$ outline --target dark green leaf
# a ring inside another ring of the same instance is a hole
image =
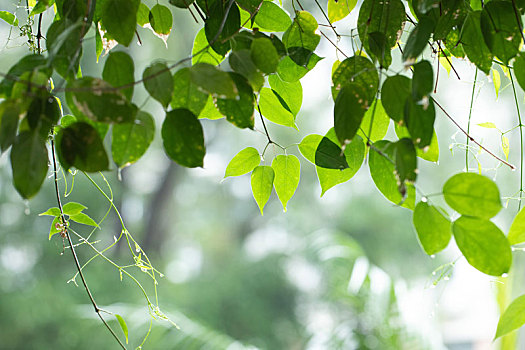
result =
[[[174,87],[173,82],[173,78],[168,67],[163,63],[157,62],[145,69],[143,73],[143,82],[146,89],[151,96],[162,104],[162,106],[166,108],[169,104],[172,98],[172,94]]]
[[[137,14],[140,2],[139,0],[106,0],[102,2],[102,7],[101,20],[109,35],[119,43],[125,46],[129,46],[135,34],[137,22]]]
[[[117,51],[115,52],[110,52],[104,66],[102,74],[103,79],[115,87],[120,87],[125,85],[129,85],[129,87],[120,90],[131,102],[134,88],[133,82],[135,81],[134,74],[134,63],[132,58],[126,53],[122,51]]]
[[[435,29],[433,35],[433,40],[442,40],[446,38],[453,29],[453,28],[457,27],[461,28],[467,14],[470,9],[470,7],[467,2],[460,0],[444,0],[440,2],[440,9],[441,15],[437,21]]]
[[[24,73],[29,72],[35,72],[39,71],[43,73],[48,77],[50,77],[52,72],[51,68],[47,66],[47,61],[45,57],[41,55],[37,54],[32,54],[22,57],[16,64],[11,67],[7,73],[6,77],[1,81],[0,86],[0,96],[10,97],[14,85],[16,80]]]
[[[45,141],[41,139],[37,132],[22,131],[16,138],[12,146],[10,157],[14,187],[22,197],[28,199],[37,194],[46,176],[49,162],[47,149],[45,145]]]
[[[368,33],[380,32],[384,34],[386,45],[385,56],[384,61],[380,61],[382,66],[386,68],[391,64],[391,56],[389,48],[393,47],[396,43],[399,34],[402,30],[402,25],[406,19],[405,8],[401,0],[364,0],[360,8],[357,25],[359,36],[363,42],[363,45],[367,52],[372,53],[370,46]]]
[[[486,44],[492,54],[502,60],[505,64],[518,53],[522,39],[522,24],[521,17],[514,13],[514,8],[512,2],[504,1],[496,1],[492,2],[488,2],[481,12],[481,30]]]
[[[62,19],[52,23],[47,32],[46,37],[46,45],[49,56],[49,60],[55,69],[64,79],[69,80],[74,79],[79,69],[79,65],[82,54],[82,39],[85,34],[85,28],[82,27],[83,20],[75,23],[66,19]]]
[[[486,177],[475,173],[459,173],[448,179],[443,188],[443,192],[444,198],[448,205],[461,214],[488,219],[496,215],[502,207],[498,187],[493,181]]]
[[[209,46],[204,29],[203,27],[197,34],[194,40],[192,51],[192,64],[194,65],[198,63],[208,63],[213,65],[217,65],[221,63],[224,58],[224,56],[217,53]]]
[[[259,70],[266,74],[270,74],[276,72],[277,68],[280,58],[278,53],[276,49],[270,39],[264,38],[259,38],[252,41],[251,48],[251,56],[252,60]]]
[[[469,13],[465,21],[461,35],[461,42],[464,50],[469,60],[475,64],[478,68],[486,74],[489,74],[492,64],[493,55],[490,50],[486,45],[481,29],[480,23],[481,11],[474,11]]]
[[[193,113],[186,109],[176,109],[167,113],[162,126],[162,136],[165,151],[170,158],[179,164],[186,167],[202,167],[205,153],[204,138],[202,127],[200,123]]]
[[[410,98],[412,89],[411,85],[411,81],[408,77],[400,75],[395,75],[387,78],[382,86],[381,93],[382,104],[386,112],[391,119],[399,123],[403,118],[405,114],[405,105],[408,98]]]
[[[208,16],[205,23],[205,33],[207,39],[214,51],[224,56],[231,48],[229,40],[239,29],[241,26],[239,9],[235,3],[231,6],[225,21],[223,21],[226,14],[226,9],[229,5],[220,1],[216,1],[210,5]]]
[[[387,39],[384,33],[380,32],[372,32],[367,34],[368,36],[368,43],[371,54],[372,57],[376,57],[382,67],[385,61],[386,53],[390,49],[387,45]]]
[[[251,51],[247,49],[243,49],[241,50],[237,50],[232,52],[229,57],[229,63],[232,70],[244,76],[249,80],[252,87],[255,91],[259,91],[264,84],[264,79],[263,75],[256,66],[252,59]]]
[[[519,53],[516,58],[514,62],[513,69],[514,67],[514,73],[516,77],[516,79],[523,90],[525,90],[525,55],[521,53]]]
[[[426,254],[431,255],[435,254],[446,248],[452,236],[451,229],[451,223],[448,218],[443,215],[437,208],[424,202],[419,202],[414,209],[413,218],[413,223],[418,235],[419,241]]]
[[[412,31],[408,39],[403,52],[403,60],[409,63],[413,62],[423,51],[427,44],[434,28],[434,24],[432,20],[428,17],[423,17]]]
[[[422,149],[420,148],[416,148],[417,156],[425,160],[433,162],[437,162],[439,158],[439,148],[437,136],[434,130],[431,141],[429,146]],[[396,135],[400,138],[406,137],[410,137],[410,133],[408,131],[406,127],[395,124],[395,129]]]
[[[169,8],[166,7],[157,3],[156,5],[151,8],[149,15],[149,21],[153,30],[158,34],[163,35],[169,35],[171,31],[172,25],[172,14]]]
[[[419,101],[430,94],[434,88],[433,71],[430,62],[426,60],[422,60],[413,66],[412,91],[412,96],[415,101]]]
[[[321,168],[336,169],[341,170],[345,169],[349,167],[345,156],[341,148],[327,137],[323,137],[317,147],[315,154],[315,164]]]
[[[430,145],[433,137],[434,131],[435,112],[434,103],[430,98],[426,104],[419,104],[409,97],[406,101],[405,110],[405,121],[407,129],[415,145],[419,148],[424,148]]]
[[[171,4],[177,7],[182,8],[189,8],[189,6],[195,1],[193,0],[169,0],[170,4]]]
[[[112,157],[117,166],[121,168],[129,165],[137,161],[146,151],[154,138],[155,130],[154,118],[149,114],[140,110],[137,114],[136,119],[133,123],[115,124],[112,131]]]
[[[200,63],[190,67],[191,75],[191,81],[203,90],[219,98],[236,98],[238,95],[238,91],[236,86],[229,74],[209,64]]]
[[[396,176],[398,179],[400,189],[404,187],[405,181],[412,182],[416,180],[418,170],[417,169],[417,160],[416,151],[413,143],[411,139],[407,138],[402,138],[394,144],[394,156],[395,162]]]
[[[466,216],[462,216],[452,224],[452,231],[458,247],[469,263],[471,265],[483,273],[494,276],[500,276],[509,271],[512,261],[512,257],[511,248],[507,239],[498,227],[490,221],[485,219]]]
[[[247,11],[251,14],[255,14],[260,7],[263,0],[235,0],[239,7]]]
[[[253,91],[249,83],[244,76],[236,73],[230,72],[230,76],[237,88],[238,92],[238,97],[231,99],[224,99],[218,98],[216,104],[220,112],[225,115],[227,120],[231,123],[240,128],[248,128],[253,129],[254,125],[254,98]]]
[[[378,88],[379,82],[378,72],[374,64],[367,58],[360,56],[353,56],[342,61],[332,75],[332,94],[334,101],[335,101],[340,90],[347,85],[353,83],[361,85],[367,93],[367,100],[371,103],[375,97]]]
[[[16,132],[18,128],[19,120],[21,112],[19,104],[14,100],[4,100],[0,105],[0,149],[1,153],[5,152],[13,143],[16,137]]]
[[[335,132],[340,143],[344,144],[353,138],[359,129],[365,113],[369,107],[366,94],[366,90],[360,85],[355,83],[351,83],[344,86],[340,91],[335,102],[334,111],[334,126]]]
[[[56,137],[58,145],[57,149],[62,166],[66,169],[74,167],[81,171],[92,172],[108,170],[108,158],[101,139],[96,129],[88,123],[82,122],[77,122],[65,128],[60,130]]]
[[[29,127],[39,133],[42,138],[46,140],[53,126],[56,125],[61,115],[60,107],[56,98],[51,95],[46,95],[48,96],[36,97],[32,100],[27,111],[26,117]]]
[[[201,91],[198,87],[191,79],[191,73],[190,68],[182,68],[175,73],[173,77],[173,93],[171,101],[171,106],[173,109],[180,108],[185,108],[189,110],[195,115],[199,115],[205,106],[209,95]]]

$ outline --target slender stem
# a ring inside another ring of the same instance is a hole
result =
[[[521,200],[523,192],[523,188],[524,166],[524,153],[523,146],[524,148],[523,127],[519,106],[513,76],[511,71],[509,71],[509,75],[511,79],[511,83],[513,91],[515,103],[516,108],[518,117],[519,124],[520,138],[520,180],[519,201],[518,210],[522,209],[521,208]]]
[[[126,350],[125,345],[121,341],[113,330],[101,315],[101,309],[98,307],[85,279],[81,266],[79,262],[77,254],[68,229],[66,223],[60,196],[58,181],[58,176],[57,163],[55,153],[55,148],[54,141],[55,140],[51,139],[51,146],[54,175],[55,190],[57,202],[60,211],[60,215],[63,226],[63,231],[68,241],[77,270],[87,294],[93,306],[95,311],[103,323],[122,348],[122,349]]]
[[[346,58],[348,58],[348,56],[340,49],[338,45],[334,43],[331,39],[326,36],[326,34],[321,31],[319,31],[321,35],[331,43],[336,49],[338,51]]]
[[[328,21],[329,25],[332,29],[334,33],[337,37],[341,37],[340,36],[337,32],[326,13],[319,3],[318,0],[314,0],[320,10],[327,21]]]
[[[477,80],[478,69],[476,67],[474,81],[471,95],[471,99],[470,103],[468,119],[467,128],[467,133],[470,133],[471,118],[472,114],[474,97]],[[468,136],[466,142],[465,160],[466,168],[466,172],[469,172],[469,143],[470,139]]]
[[[499,157],[489,150],[482,145],[471,136],[470,136],[468,132],[463,129],[450,115],[433,97],[430,97],[432,100],[453,123],[454,125],[474,143],[486,152],[497,160],[514,170],[516,169],[516,167],[508,162]]]
[[[265,123],[258,101],[257,102],[257,107],[264,130],[268,140],[268,143],[273,143],[270,136]]]
[[[440,42],[438,41],[436,41],[439,49],[440,51],[443,55],[447,61],[451,68],[457,77],[459,81],[460,80],[461,80],[459,75],[455,68],[452,64],[449,58],[444,51],[441,46]]]
[[[41,38],[43,38],[41,30],[42,20],[43,13],[40,13],[39,16],[38,24],[38,28],[36,37],[37,41],[37,49],[39,54],[43,53],[42,52],[41,49]]]

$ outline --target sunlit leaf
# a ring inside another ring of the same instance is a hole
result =
[[[121,168],[129,165],[141,158],[148,148],[154,138],[155,130],[155,125],[153,117],[149,114],[143,111],[139,111],[134,122],[130,123],[116,124],[112,130],[112,153],[113,161]]]
[[[255,24],[261,27],[261,30],[266,31],[278,32],[282,32],[288,29],[292,23],[292,21],[287,13],[280,7],[276,4],[272,2],[268,1],[264,1],[261,6],[255,18]]]
[[[340,20],[344,19],[355,7],[357,3],[357,0],[328,0],[328,16],[329,20],[333,23]]]
[[[390,120],[383,107],[382,101],[377,99],[376,99],[368,109],[364,115],[359,129],[356,134],[360,136],[364,139],[367,139],[367,135],[370,139],[370,141],[374,142],[383,139],[387,133],[390,122]],[[370,130],[370,123],[372,123],[372,127]],[[368,134],[371,129],[371,133],[369,136]]]
[[[125,336],[126,342],[127,345],[128,343],[128,328],[126,323],[122,317],[121,315],[115,314],[115,318],[116,317],[119,324]]]
[[[448,179],[443,188],[443,192],[444,198],[448,205],[461,214],[488,219],[496,215],[502,207],[498,188],[494,182],[485,176],[473,173],[459,173]]]
[[[525,324],[525,294],[513,300],[511,304],[507,307],[501,316],[499,320],[496,333],[494,339],[498,338],[507,334],[521,327]]]
[[[101,19],[107,31],[111,36],[113,38],[121,44],[128,47],[134,36],[137,23],[137,14],[140,2],[139,0],[106,0],[102,2],[102,10]]]
[[[229,163],[226,169],[225,173],[224,178],[231,176],[238,176],[246,174],[250,172],[257,166],[260,164],[261,160],[259,153],[255,148],[251,147],[247,147],[235,155]]]
[[[346,86],[354,83],[359,85],[367,91],[367,99],[370,103],[374,99],[378,89],[379,81],[378,72],[374,64],[367,58],[360,56],[353,56],[346,59],[340,63],[332,75],[332,94],[334,101],[335,101],[340,90],[341,90]]]
[[[285,108],[289,111],[295,116],[297,115],[301,107],[303,98],[303,90],[300,81],[292,82],[286,82],[280,79],[278,75],[271,75],[268,77],[268,81],[272,90],[276,92],[281,99],[282,99],[281,104],[285,103]]]
[[[14,26],[18,26],[18,20],[15,15],[7,11],[0,11],[0,18],[10,25]]]
[[[82,204],[75,202],[69,202],[63,205],[63,210],[64,214],[71,216],[76,215],[80,213],[85,209],[87,209],[87,207]],[[60,216],[60,211],[59,210],[58,215],[54,215],[56,216]]]
[[[287,209],[287,204],[294,194],[299,184],[300,174],[300,163],[297,157],[293,155],[277,155],[272,162],[271,168],[272,167],[275,175],[274,180],[274,184],[275,190],[283,206],[285,212]]]
[[[192,64],[194,65],[197,63],[206,63],[214,65],[217,65],[223,61],[224,57],[216,52],[210,47],[208,42],[203,27],[197,34],[194,40],[192,51]]]
[[[248,81],[241,75],[230,71],[231,78],[235,84],[239,95],[233,99],[225,99],[217,98],[216,103],[217,107],[220,112],[225,115],[227,120],[231,123],[240,128],[245,128],[254,129],[254,97],[252,88]]]
[[[262,88],[260,94],[259,106],[264,117],[273,122],[280,125],[291,127],[297,129],[295,122],[295,118],[293,114],[283,106],[276,94],[272,90],[268,88]]]
[[[169,69],[164,63],[157,62],[153,64],[145,69],[142,76],[144,85],[149,94],[166,108],[169,104],[171,100],[174,87],[173,84],[173,78]]]
[[[201,90],[191,79],[191,73],[190,68],[182,68],[175,73],[173,77],[173,91],[170,104],[173,109],[182,108],[186,108],[196,115],[199,115],[203,109],[204,109],[209,98],[209,95]]]
[[[253,171],[251,177],[251,184],[253,196],[257,203],[259,207],[262,216],[263,214],[263,209],[270,197],[273,186],[274,179],[275,175],[273,168],[269,166],[257,166]]]
[[[79,214],[71,215],[69,218],[69,220],[82,224],[90,226],[98,227],[98,225],[94,220],[84,213],[77,213]]]
[[[134,75],[134,63],[132,58],[126,53],[122,51],[117,51],[115,52],[110,52],[105,63],[102,75],[103,79],[115,87],[120,87],[125,85],[129,85],[126,89],[119,90],[131,101],[134,89],[133,84],[135,80]]]
[[[493,55],[488,47],[486,46],[480,23],[481,21],[481,11],[473,11],[468,14],[463,26],[461,39],[463,48],[469,60],[475,64],[478,68],[486,74],[489,74],[492,64]]]
[[[508,234],[508,238],[509,242],[513,245],[525,242],[525,209],[521,209],[518,214],[514,218]]]
[[[171,31],[172,25],[172,14],[169,8],[166,7],[157,3],[156,5],[151,8],[149,15],[149,22],[152,28],[157,34],[162,35],[169,35]]]
[[[429,255],[435,254],[446,248],[452,236],[451,227],[451,223],[448,218],[444,216],[440,210],[433,206],[425,202],[419,202],[414,209],[413,218],[413,223],[417,232],[419,240],[425,252]]]
[[[462,216],[452,224],[452,229],[457,246],[471,265],[483,273],[494,276],[500,276],[509,271],[512,261],[512,255],[510,246],[508,240],[498,227],[490,221],[485,219],[467,216]]]
[[[50,208],[44,212],[40,213],[39,216],[48,216],[59,217],[61,214],[60,209],[57,207],[54,207]]]

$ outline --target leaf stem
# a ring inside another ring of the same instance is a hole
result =
[[[519,106],[513,76],[511,71],[509,69],[509,74],[513,91],[514,99],[518,117],[520,136],[520,183],[518,207],[518,212],[521,208],[521,200],[523,192],[524,162],[524,153],[523,146],[524,148],[523,127]]]
[[[475,71],[474,81],[472,89],[470,105],[469,110],[468,120],[467,127],[467,133],[470,133],[471,118],[472,114],[474,97],[477,80],[478,71],[477,67]],[[469,150],[468,152],[470,138],[467,135],[466,145],[465,160],[466,168],[466,172],[469,172]]]

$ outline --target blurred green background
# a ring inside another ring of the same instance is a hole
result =
[[[184,169],[169,161],[162,151],[159,134],[142,160],[118,174],[116,170],[105,173],[126,226],[164,276],[158,280],[159,307],[180,329],[161,319],[154,320],[145,349],[489,349],[496,318],[493,279],[476,287],[487,313],[472,315],[480,324],[463,324],[481,330],[458,337],[448,329],[457,320],[468,320],[464,310],[457,315],[459,297],[448,297],[448,291],[460,290],[451,273],[431,275],[440,265],[454,261],[459,256],[453,246],[434,260],[425,255],[419,247],[409,211],[387,202],[376,190],[365,165],[352,180],[329,191],[322,199],[313,165],[303,161],[299,188],[285,214],[274,192],[262,217],[250,193],[249,175],[221,182],[227,162],[242,148],[252,146],[262,150],[266,141],[264,133],[239,130],[224,120],[203,121],[207,150],[204,169]],[[55,204],[53,181],[49,177],[40,193],[29,202],[23,201],[12,187],[8,153],[0,156],[0,349],[117,349],[115,341],[99,321],[81,285],[66,282],[77,272],[69,250],[63,251],[63,240],[57,235],[48,241],[50,218],[37,215]],[[129,328],[130,348],[138,346],[148,331],[151,319],[142,292],[125,276],[121,282],[118,270],[98,257],[83,270],[97,302],[103,308],[122,315]],[[284,146],[298,143],[308,132],[325,133],[331,124],[330,73],[335,51],[325,41],[318,51],[327,58],[302,80],[305,96],[297,122],[301,132],[270,125],[271,136]],[[177,12],[167,46],[149,30],[139,30],[143,46],[134,43],[127,50],[135,59],[136,78],[152,60],[161,59],[173,63],[189,54],[198,25],[182,11]],[[441,147],[440,164],[422,164],[420,185],[428,193],[438,192],[448,176],[463,169],[464,155],[448,136],[456,131],[441,117],[438,123]],[[110,207],[108,202],[80,172],[74,178],[74,188],[65,201],[77,201],[89,207],[85,212],[98,222]],[[444,102],[466,97],[450,109],[463,119],[472,85],[472,68],[460,61],[457,68],[471,79],[453,92],[446,89],[453,83],[442,70],[439,97]],[[29,50],[17,31],[0,22],[2,72]],[[100,250],[109,245],[122,229],[113,211],[91,237]],[[84,46],[83,75],[100,76],[105,58],[95,63],[94,34],[88,35]],[[134,102],[150,112],[160,126],[164,112],[156,102],[148,98],[142,86],[136,87]],[[123,241],[106,254],[121,265],[135,263]],[[500,168],[497,178],[504,194],[516,190],[515,175]],[[0,0],[1,8],[17,14],[23,24],[25,10],[14,1]],[[136,267],[131,269],[150,295],[154,295],[152,281]],[[493,86],[488,82],[475,98],[495,103]],[[94,253],[85,244],[77,247],[81,262],[86,262]],[[512,99],[509,89],[500,93],[499,102]],[[73,227],[85,236],[91,231],[79,224]],[[117,321],[108,315],[109,323],[121,334]],[[508,225],[508,218],[502,213],[498,219],[502,226]],[[269,149],[267,164],[280,151]],[[352,16],[339,26],[352,28]],[[101,175],[93,178],[107,191]],[[318,19],[321,15],[312,2],[311,10]],[[44,15],[44,24],[53,19],[51,14]],[[296,146],[288,150],[301,158]],[[469,283],[469,267],[462,284]],[[72,184],[72,175],[67,175],[68,187]],[[342,47],[350,47],[350,42],[341,42]],[[519,154],[511,151],[511,160]]]

